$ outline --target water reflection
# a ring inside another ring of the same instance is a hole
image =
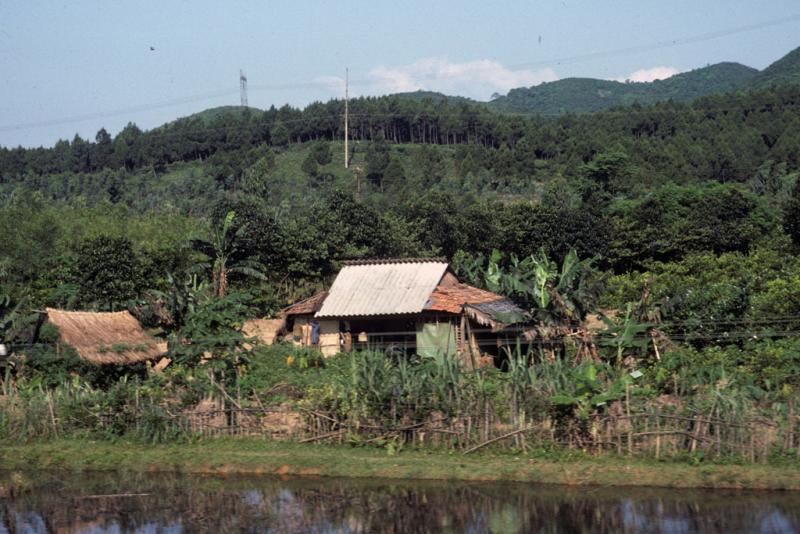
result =
[[[109,533],[272,532],[351,533],[368,532],[539,532],[543,533],[618,532],[722,533],[737,532],[800,532],[800,496],[796,493],[759,493],[642,489],[571,488],[517,484],[390,481],[383,480],[307,479],[282,480],[269,478],[142,475],[38,473],[0,474],[0,486],[6,495],[0,499],[0,533]]]

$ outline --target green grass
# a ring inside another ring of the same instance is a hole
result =
[[[691,465],[681,462],[660,462],[610,457],[596,458],[581,455],[559,459],[487,453],[465,456],[460,453],[405,451],[393,456],[382,450],[343,446],[288,443],[239,438],[166,445],[144,445],[127,442],[114,443],[82,440],[62,440],[16,445],[0,445],[0,469],[54,469],[76,471],[140,471],[210,474],[284,475],[457,480],[514,481],[578,485],[631,486],[800,490],[800,468],[796,465]]]

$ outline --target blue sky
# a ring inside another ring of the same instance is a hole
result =
[[[76,132],[89,139],[104,125],[113,135],[130,120],[146,129],[215,105],[238,104],[238,74],[241,67],[249,77],[249,104],[260,108],[287,103],[298,105],[340,96],[345,66],[349,67],[353,94],[379,94],[424,88],[483,99],[515,87],[572,76],[646,80],[723,61],[737,61],[760,69],[800,45],[800,20],[684,43],[687,38],[800,15],[800,4],[795,0],[746,1],[742,0],[669,1],[589,0],[487,2],[413,1],[402,2],[244,1],[96,1],[48,2],[4,0],[0,3],[0,146],[52,145],[59,138],[72,138]],[[602,54],[587,59],[557,60],[634,47],[644,47],[632,52]],[[647,49],[644,45],[674,41],[675,45]]]

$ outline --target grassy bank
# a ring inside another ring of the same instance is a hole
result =
[[[59,440],[20,445],[0,445],[0,469],[37,469],[145,471],[215,474],[254,474],[392,478],[405,479],[445,479],[526,482],[581,485],[632,486],[800,490],[800,465],[691,465],[679,462],[657,462],[608,457],[604,458],[576,457],[558,460],[488,453],[466,456],[456,453],[408,451],[389,456],[385,451],[338,446],[308,445],[240,439],[180,444],[150,445],[73,440]]]

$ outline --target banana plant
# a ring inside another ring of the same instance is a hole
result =
[[[263,272],[263,266],[252,258],[246,251],[241,248],[240,243],[248,226],[244,224],[238,226],[234,225],[235,211],[229,211],[220,226],[212,231],[209,240],[195,239],[191,241],[192,248],[207,257],[207,261],[198,263],[195,268],[211,272],[215,293],[218,298],[223,298],[227,292],[229,276],[233,274],[265,280],[267,279]]]
[[[0,343],[6,344],[24,335],[26,339],[32,337],[24,334],[33,328],[39,315],[27,309],[27,299],[23,298],[13,305],[11,297],[7,295],[0,295]],[[6,353],[11,351],[6,346]]]
[[[623,316],[618,319],[613,319],[603,314],[599,316],[606,326],[606,330],[602,332],[599,344],[602,346],[611,347],[615,350],[615,362],[617,366],[621,366],[626,352],[646,349],[648,342],[647,332],[653,327],[654,323],[641,323],[637,322],[632,304],[628,303]]]
[[[186,319],[208,295],[208,283],[198,279],[197,274],[188,274],[183,280],[179,280],[174,274],[168,273],[166,278],[170,288],[166,291],[150,290],[148,299],[162,327],[168,330],[177,330],[185,324]]]
[[[635,377],[641,376],[641,374],[625,374],[610,383],[600,378],[598,365],[591,362],[587,362],[574,368],[573,367],[569,382],[563,390],[550,397],[550,402],[557,406],[573,407],[576,416],[582,420],[587,420],[596,410],[610,402],[624,397],[627,386],[632,383]]]

